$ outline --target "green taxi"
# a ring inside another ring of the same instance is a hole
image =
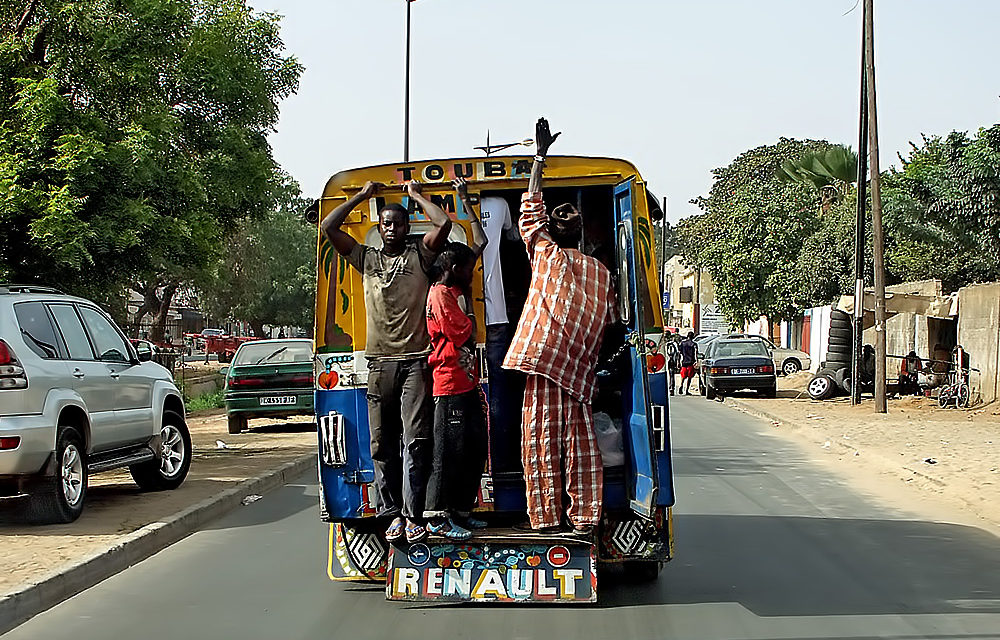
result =
[[[294,415],[313,415],[313,354],[312,341],[308,339],[278,339],[246,342],[239,347],[230,366],[220,369],[225,376],[225,403],[227,411],[229,433],[235,434],[247,430],[249,418],[282,418]]]

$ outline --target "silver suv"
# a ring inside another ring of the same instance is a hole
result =
[[[178,488],[186,476],[192,459],[191,439],[185,421],[183,399],[166,368],[150,361],[152,354],[147,348],[137,352],[106,313],[93,303],[49,288],[0,284],[0,498],[27,495],[26,516],[31,522],[66,523],[77,519],[82,511],[88,484],[88,474],[127,466],[136,484],[147,491]]]

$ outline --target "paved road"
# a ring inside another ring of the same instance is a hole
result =
[[[1000,539],[975,528],[915,520],[869,503],[806,459],[801,452],[764,433],[771,426],[695,396],[676,400],[672,407],[678,505],[676,512],[677,556],[656,584],[639,586],[603,581],[598,607],[420,606],[384,602],[379,588],[330,583],[324,573],[326,530],[317,519],[316,485],[310,476],[280,490],[10,632],[4,640],[140,638],[144,640],[379,638],[505,639],[676,638],[810,638],[978,639],[1000,637]]]

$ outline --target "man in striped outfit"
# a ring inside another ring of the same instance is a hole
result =
[[[601,262],[578,251],[582,228],[580,214],[572,205],[562,204],[548,214],[541,195],[540,179],[548,127],[546,122],[544,134],[538,136],[539,150],[533,170],[533,187],[523,195],[519,227],[531,260],[532,274],[529,295],[503,366],[528,374],[522,413],[522,457],[526,484],[529,521],[533,529],[548,532],[560,531],[564,514],[577,535],[590,535],[600,519],[603,472],[600,453],[595,438],[591,405],[596,383],[596,365],[604,330],[614,317],[614,296],[610,272]],[[562,497],[564,489],[570,500],[564,512]]]

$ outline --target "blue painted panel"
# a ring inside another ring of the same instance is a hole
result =
[[[317,390],[314,397],[317,419],[331,412],[340,413],[344,418],[347,465],[340,467],[331,467],[320,462],[320,478],[328,515],[331,520],[351,519],[373,514],[373,505],[364,497],[365,482],[372,482],[374,478],[374,469],[370,451],[370,440],[365,389],[337,389],[333,390]]]
[[[645,517],[652,517],[654,513],[659,478],[656,467],[656,459],[649,416],[650,394],[647,384],[645,359],[633,345],[630,349],[631,360],[632,386],[623,393],[625,425],[624,442],[628,464],[628,478],[630,493],[630,505],[633,511]],[[627,296],[631,309],[628,331],[644,340],[644,324],[638,292],[639,288],[638,270],[641,266],[638,261],[634,244],[633,196],[634,192],[634,178],[615,186],[614,203],[618,233],[619,269],[625,268],[628,272],[627,291],[620,291],[619,295]]]

